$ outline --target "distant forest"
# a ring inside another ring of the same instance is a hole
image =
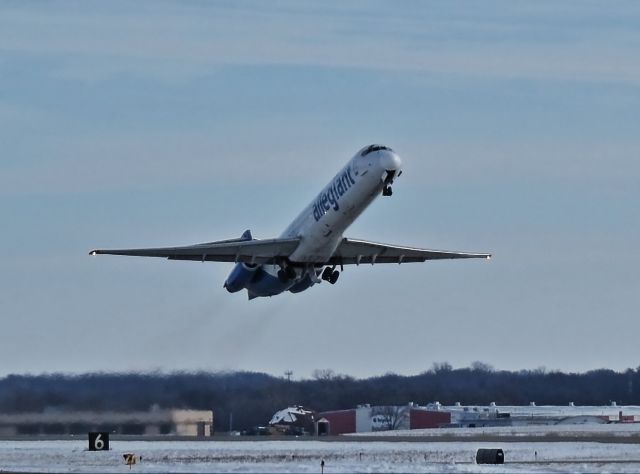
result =
[[[0,413],[37,412],[48,410],[90,410],[145,411],[154,405],[162,408],[213,409],[217,432],[229,429],[229,414],[233,413],[233,430],[266,424],[275,411],[290,405],[301,405],[317,411],[352,408],[359,404],[386,405],[401,405],[413,402],[423,405],[433,401],[444,403],[518,405],[534,402],[539,405],[550,404],[603,405],[615,401],[619,404],[640,404],[640,368],[618,372],[606,369],[595,370],[584,373],[566,373],[542,369],[515,371],[496,370],[484,363],[476,362],[469,367],[453,369],[448,363],[437,363],[429,370],[414,376],[390,374],[363,379],[337,374],[331,370],[316,370],[311,379],[295,380],[254,372],[120,374],[98,373],[79,375],[10,375],[0,380]]]

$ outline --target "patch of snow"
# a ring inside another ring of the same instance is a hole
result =
[[[123,453],[134,453],[142,459],[130,470],[142,473],[167,472],[319,472],[321,460],[325,461],[325,472],[441,472],[456,473],[479,472],[560,472],[593,471],[638,472],[640,468],[640,445],[613,443],[546,442],[528,443],[438,442],[399,442],[377,441],[373,442],[309,441],[212,441],[208,442],[142,441],[119,441],[111,440],[112,450],[107,452],[88,452],[84,441],[0,441],[0,469],[21,472],[130,472],[122,457]],[[505,453],[505,466],[475,465],[475,454],[478,448],[490,448],[501,447]]]
[[[297,416],[303,417],[311,415],[312,413],[311,411],[307,410],[300,406],[293,406],[279,411],[274,414],[272,418],[269,422],[270,425],[281,424],[295,423],[297,420]]]

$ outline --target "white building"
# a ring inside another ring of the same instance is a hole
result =
[[[492,402],[489,406],[476,405],[464,406],[457,404],[450,406],[444,406],[437,403],[427,405],[428,408],[446,411],[451,414],[451,422],[449,426],[474,427],[491,426],[553,425],[558,424],[573,424],[626,423],[640,422],[640,406],[618,406],[615,402],[609,405],[599,406],[577,406],[572,403],[565,406],[557,405],[550,405],[538,406],[533,402],[525,406],[499,406]]]

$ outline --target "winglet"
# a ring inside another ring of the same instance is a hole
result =
[[[253,240],[253,238],[250,230],[248,229],[242,234],[241,239],[242,240]]]
[[[94,256],[98,254],[100,252],[96,250],[93,250],[89,252],[90,257],[91,256]]]

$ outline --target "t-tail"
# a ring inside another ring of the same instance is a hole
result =
[[[251,265],[246,263],[241,262],[236,264],[224,283],[223,287],[230,293],[233,293],[244,290],[254,276],[259,266],[256,264]],[[242,241],[249,241],[254,240],[252,236],[251,232],[248,228],[241,236],[239,240]]]

